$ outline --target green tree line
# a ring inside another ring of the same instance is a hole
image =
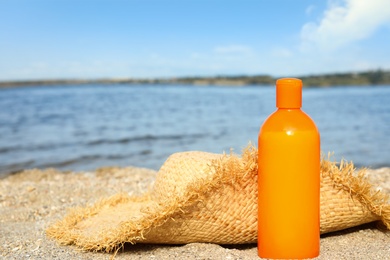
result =
[[[47,80],[34,80],[12,81],[6,81],[0,82],[0,87],[36,86],[45,85],[58,86],[56,85],[95,84],[163,84],[208,85],[229,85],[233,86],[248,85],[274,85],[278,78],[268,75],[245,75],[227,76],[219,75],[221,76],[207,77],[189,77],[137,79],[133,78],[123,79],[69,79]],[[318,75],[295,76],[298,78],[302,79],[305,87],[319,87],[342,86],[359,86],[390,85],[390,71],[379,69],[375,70],[356,73],[338,73]]]

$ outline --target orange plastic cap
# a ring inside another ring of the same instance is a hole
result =
[[[292,78],[281,78],[283,79],[278,79],[276,82],[276,106],[279,108],[300,108],[302,105],[302,82],[300,79]]]

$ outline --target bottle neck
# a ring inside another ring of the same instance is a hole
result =
[[[288,78],[284,78],[286,79],[279,79],[276,84],[276,106],[279,108],[291,108],[289,109],[300,108],[302,105],[302,81],[298,79]]]

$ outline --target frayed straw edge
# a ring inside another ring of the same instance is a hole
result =
[[[334,186],[351,194],[351,197],[356,199],[370,211],[377,216],[390,231],[390,197],[389,195],[378,190],[375,190],[373,186],[367,179],[367,168],[362,168],[357,171],[353,163],[343,160],[342,159],[338,167],[336,162],[330,162],[330,154],[328,154],[328,161],[323,157],[321,161],[321,174],[327,174],[333,182]]]
[[[104,246],[95,244],[91,241],[92,245],[88,245],[88,239],[85,237],[80,235],[81,233],[74,230],[73,228],[80,222],[93,216],[97,214],[105,207],[109,206],[109,207],[117,205],[117,204],[133,202],[140,202],[148,200],[148,193],[141,197],[131,197],[127,194],[123,193],[120,193],[106,199],[103,199],[97,202],[93,206],[83,207],[79,207],[70,209],[67,215],[63,219],[56,222],[50,226],[46,230],[46,236],[56,239],[59,244],[64,245],[74,245],[79,246],[79,240],[83,240],[82,244],[87,244],[81,247],[82,250],[102,251],[109,252],[122,248],[117,246],[111,247],[109,251],[105,250]],[[72,233],[67,231],[72,230]]]

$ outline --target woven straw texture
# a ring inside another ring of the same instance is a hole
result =
[[[120,249],[124,243],[161,243],[178,244],[194,242],[207,242],[225,244],[255,243],[257,239],[257,150],[249,145],[243,152],[242,156],[213,154],[202,152],[186,152],[171,155],[161,168],[154,184],[149,192],[140,197],[133,197],[126,194],[121,194],[102,200],[91,206],[73,209],[68,215],[48,228],[46,234],[63,244],[73,244],[85,250],[104,251],[109,252]],[[322,159],[321,164],[321,234],[343,229],[378,220],[382,221],[390,229],[390,208],[388,195],[376,191],[364,176],[364,169],[356,172],[351,162],[338,164]]]

